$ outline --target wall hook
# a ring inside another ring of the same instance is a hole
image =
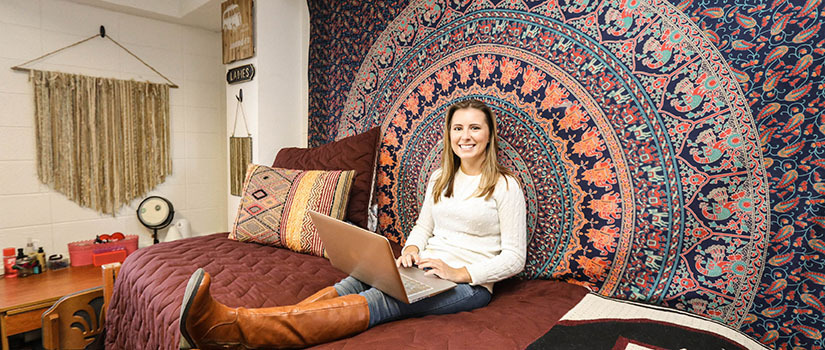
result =
[[[105,28],[102,24],[99,29],[100,35],[101,38],[105,38],[106,34]]]

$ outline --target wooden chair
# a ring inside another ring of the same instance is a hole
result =
[[[42,341],[44,349],[104,349],[104,330],[105,310],[111,298],[115,278],[120,268],[119,262],[102,266],[103,286],[89,289],[64,296],[41,316],[42,328]]]
[[[42,324],[42,336],[44,349],[102,349],[102,343],[96,341],[99,335],[103,333],[103,288],[97,287],[67,295],[58,300],[51,308],[44,312],[41,318]],[[92,345],[96,343],[101,346]]]

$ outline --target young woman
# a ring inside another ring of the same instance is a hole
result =
[[[350,276],[330,287],[324,289],[295,305],[257,309],[229,308],[212,299],[209,293],[210,277],[201,269],[195,272],[187,285],[181,309],[180,330],[186,345],[207,349],[230,346],[257,347],[301,347],[317,344],[352,335],[382,323],[403,318],[466,311],[485,306],[489,303],[494,283],[515,275],[523,269],[526,256],[526,204],[520,185],[511,172],[499,164],[497,159],[498,141],[495,117],[491,109],[481,101],[467,100],[451,105],[445,119],[441,168],[431,175],[420,214],[396,263],[400,266],[424,268],[429,274],[458,283],[456,288],[411,304],[405,304]]]

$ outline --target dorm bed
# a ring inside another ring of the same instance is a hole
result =
[[[720,344],[727,349],[754,349],[762,347],[738,332],[720,324],[688,314],[653,306],[610,300],[591,294],[583,287],[559,281],[510,279],[496,284],[493,299],[487,307],[458,314],[407,319],[380,325],[355,336],[320,345],[318,349],[378,349],[394,347],[409,349],[521,349],[525,348],[596,349],[605,344],[643,344],[665,348],[677,343],[682,347],[708,349]],[[123,264],[116,281],[106,320],[106,348],[111,349],[176,349],[179,343],[179,312],[185,285],[192,272],[201,266],[212,275],[212,294],[215,299],[230,306],[263,307],[293,304],[346,276],[325,259],[276,247],[245,243],[227,239],[227,232],[159,244],[135,251]],[[592,327],[602,330],[599,337],[593,337]]]

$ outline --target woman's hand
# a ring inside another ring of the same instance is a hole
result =
[[[415,264],[418,264],[420,260],[418,253],[419,253],[419,248],[416,246],[408,246],[402,251],[402,255],[396,260],[397,267],[411,267]]]
[[[434,275],[442,279],[448,280],[457,283],[467,283],[472,282],[471,276],[465,267],[462,267],[457,269],[450,266],[439,259],[421,259],[418,263],[418,267],[426,270],[425,275]]]

